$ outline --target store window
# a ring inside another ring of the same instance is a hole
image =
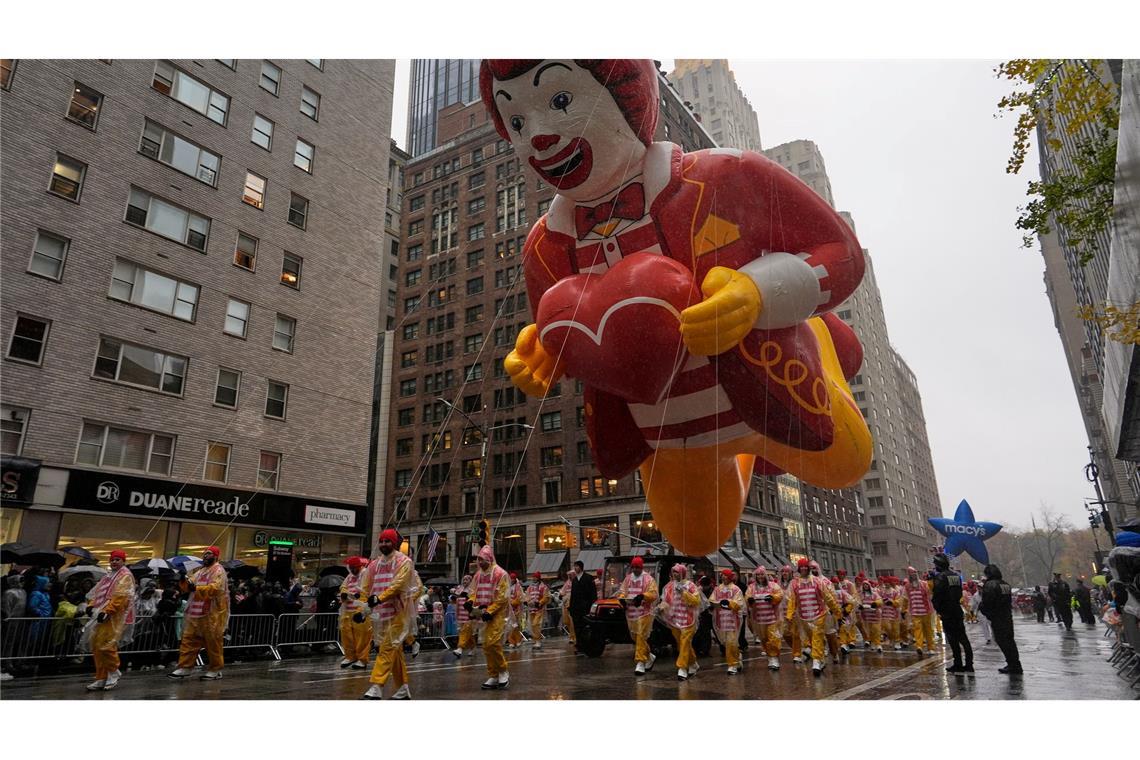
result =
[[[119,548],[126,552],[128,563],[150,558],[170,556],[166,551],[167,522],[158,523],[153,519],[142,519],[65,513],[61,520],[58,546],[77,545],[89,550],[102,567],[108,567],[111,552]]]
[[[178,549],[174,554],[200,557],[204,550],[211,546],[217,546],[221,552],[221,561],[225,561],[235,558],[233,547],[235,529],[223,523],[188,523],[181,523]]]
[[[741,523],[740,526],[740,535],[741,547],[745,550],[756,550],[754,529],[752,525]]]
[[[537,551],[552,551],[573,548],[577,546],[577,538],[576,533],[571,531],[565,523],[560,522],[556,523],[541,524],[537,526]]]
[[[524,574],[526,569],[525,526],[512,526],[495,528],[493,551],[496,559],[496,563],[509,572],[514,572],[520,575]]]
[[[630,524],[630,534],[638,538],[640,541],[650,543],[660,543],[664,541],[663,535],[654,521],[647,515],[640,517],[633,515],[629,516]]]
[[[605,517],[601,518],[581,519],[581,539],[583,548],[609,548],[613,553],[618,553],[618,536],[615,532],[619,530],[617,517]]]

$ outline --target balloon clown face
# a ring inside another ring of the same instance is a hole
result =
[[[625,59],[483,59],[479,90],[496,128],[532,173],[558,193],[526,239],[523,268],[534,324],[523,329],[503,365],[514,385],[530,396],[543,398],[564,374],[583,382],[587,431],[598,469],[608,478],[621,478],[640,468],[653,521],[681,554],[713,553],[737,527],[753,473],[789,472],[815,485],[839,489],[859,482],[871,460],[870,434],[847,385],[862,361],[862,347],[850,327],[829,313],[853,293],[864,273],[862,250],[849,225],[807,186],[761,155],[726,148],[686,154],[678,145],[653,141],[658,116],[659,74],[653,61]]]

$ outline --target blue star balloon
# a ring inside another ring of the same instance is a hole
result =
[[[1000,532],[1003,526],[997,523],[976,521],[970,505],[964,498],[958,506],[954,518],[928,518],[928,522],[946,538],[944,553],[951,556],[958,556],[964,551],[976,560],[984,565],[989,563],[988,552],[983,542]]]

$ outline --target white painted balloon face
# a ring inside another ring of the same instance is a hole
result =
[[[585,69],[578,67],[573,60],[544,60],[537,66],[521,75],[505,81],[495,80],[493,86],[495,102],[517,154],[541,180],[576,202],[588,202],[602,197],[621,186],[626,179],[640,173],[646,147],[630,127],[610,92]]]

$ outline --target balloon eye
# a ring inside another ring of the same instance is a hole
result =
[[[515,130],[515,131],[520,134],[524,124],[524,119],[520,116],[515,115],[510,118],[510,122],[511,128]]]
[[[553,96],[550,102],[550,106],[552,110],[560,110],[565,111],[568,106],[572,101],[572,95],[565,91],[560,91]]]

